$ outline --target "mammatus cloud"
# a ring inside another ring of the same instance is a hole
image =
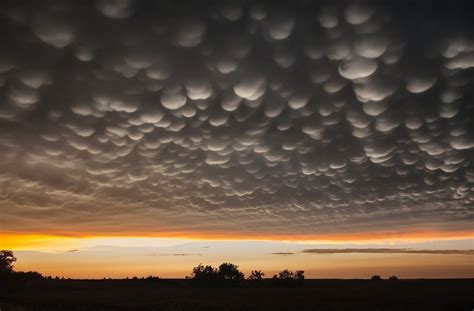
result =
[[[474,250],[443,250],[421,249],[393,248],[367,248],[363,249],[351,248],[346,248],[342,249],[306,249],[302,251],[302,253],[317,254],[345,254],[349,253],[370,254],[421,254],[444,255],[474,255]]]
[[[99,1],[4,2],[0,4],[0,24],[3,30],[0,52],[0,209],[3,231],[100,232],[218,232],[243,233],[255,236],[277,234],[310,235],[387,230],[472,230],[474,195],[474,76],[474,41],[468,1],[447,7],[434,6],[428,14],[421,3],[410,7],[405,4],[356,1],[277,3],[272,1],[188,3],[177,7],[170,1]]]

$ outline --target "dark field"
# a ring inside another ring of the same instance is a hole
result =
[[[111,280],[97,281],[75,280],[41,280],[29,282],[24,289],[2,294],[0,300],[1,311],[40,310],[188,310],[467,310],[472,311],[474,306],[474,280],[409,280],[387,281],[353,280],[305,280],[301,287],[274,287],[270,280],[265,280],[257,287],[252,287],[249,282],[238,288],[193,288],[186,280],[161,280],[155,281],[133,280]]]

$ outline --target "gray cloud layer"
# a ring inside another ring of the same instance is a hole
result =
[[[95,1],[7,2],[0,4],[0,24],[3,30],[0,52],[0,212],[5,220],[1,230],[111,231],[218,231],[269,234],[273,233],[312,234],[412,228],[431,230],[472,230],[474,200],[474,166],[473,96],[474,40],[470,20],[452,8],[426,14],[421,6],[400,11],[395,4],[386,7],[359,2],[332,2],[317,5],[305,0],[288,6],[272,2],[214,2],[176,6],[170,1]]]

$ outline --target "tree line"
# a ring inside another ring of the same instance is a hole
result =
[[[246,278],[243,272],[240,271],[237,265],[226,262],[220,265],[216,268],[210,265],[204,265],[200,264],[193,268],[191,274],[185,278],[190,281],[192,285],[200,287],[236,287],[244,284],[258,287],[263,284],[265,273],[260,270],[252,270],[249,276]],[[17,260],[12,250],[0,250],[0,284],[19,285],[31,280],[46,279],[52,279],[52,277],[43,277],[40,273],[31,271],[27,272],[17,272],[13,270],[14,264]],[[305,277],[303,270],[292,271],[284,269],[265,281],[267,285],[291,287],[292,286],[301,286]],[[140,278],[134,277],[130,280],[140,280],[155,281],[162,280],[158,277],[151,277],[145,278]],[[377,281],[383,280],[379,275],[373,275],[370,280]],[[392,281],[399,279],[394,275],[388,278]]]
[[[237,265],[230,263],[223,263],[217,268],[215,268],[210,265],[203,266],[205,265],[200,264],[192,269],[191,275],[185,278],[192,280],[193,284],[201,286],[237,286],[242,284],[246,279],[253,284],[256,285],[260,285],[265,273],[260,270],[252,270],[249,276],[246,278],[244,274],[239,270]],[[285,269],[276,274],[272,278],[273,282],[279,285],[300,285],[304,279],[304,270],[298,270],[294,272],[287,269]]]

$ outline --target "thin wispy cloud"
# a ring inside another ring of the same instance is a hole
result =
[[[200,253],[194,254],[196,253],[151,253],[149,254],[145,254],[145,256],[175,256],[179,257],[186,256],[200,256],[204,255]]]
[[[367,254],[421,254],[444,255],[474,255],[474,250],[442,250],[420,249],[394,248],[366,248],[362,249],[354,248],[346,248],[342,249],[306,249],[302,251],[302,253],[311,254],[348,254],[352,253]]]

